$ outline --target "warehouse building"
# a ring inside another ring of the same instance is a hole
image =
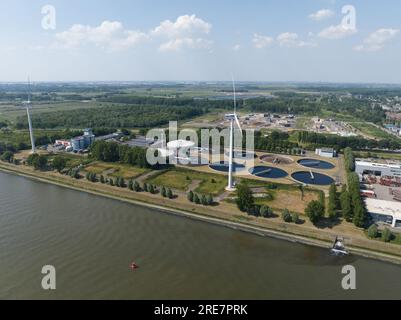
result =
[[[399,202],[390,201],[367,198],[365,199],[366,207],[368,212],[376,223],[381,223],[390,225],[394,228],[401,228],[401,203]]]
[[[358,175],[362,176],[363,175],[373,175],[379,177],[401,177],[401,165],[397,164],[384,164],[365,161],[356,161],[355,164],[355,171]]]

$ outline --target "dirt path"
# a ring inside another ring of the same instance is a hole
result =
[[[187,191],[193,191],[199,186],[202,181],[200,180],[192,180],[191,184],[187,187]]]

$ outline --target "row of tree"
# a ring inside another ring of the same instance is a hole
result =
[[[132,148],[126,145],[122,145],[114,142],[99,141],[95,141],[91,146],[90,151],[91,157],[95,159],[100,161],[111,162],[119,162],[137,166],[142,168],[146,168],[151,167],[148,163],[146,159],[146,149],[141,148],[137,147]]]
[[[401,148],[401,142],[395,139],[376,140],[365,139],[361,137],[345,137],[334,135],[317,133],[313,132],[305,131],[299,131],[297,134],[297,138],[299,143],[308,144],[310,148],[321,147],[331,147],[339,151],[348,147],[355,150],[374,149],[386,149],[396,150]]]
[[[116,105],[114,106],[104,106],[90,109],[86,108],[51,112],[43,112],[32,116],[32,120],[34,128],[49,128],[70,127],[74,128],[95,127],[112,127],[116,128],[153,127],[167,124],[170,121],[178,121],[201,115],[207,110],[189,105],[179,106],[157,105]],[[27,121],[26,117],[21,116],[16,119],[16,128],[27,128]]]
[[[199,195],[195,193],[192,190],[188,192],[187,197],[189,201],[194,203],[197,204],[201,204],[205,206],[209,206],[214,204],[214,200],[212,196],[213,195]]]

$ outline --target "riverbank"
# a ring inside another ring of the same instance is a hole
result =
[[[191,204],[180,201],[164,199],[159,196],[141,193],[135,193],[131,191],[103,185],[91,183],[87,181],[76,180],[53,172],[43,172],[35,171],[29,167],[0,163],[0,170],[9,173],[15,174],[39,181],[49,183],[79,191],[83,191],[92,194],[151,208],[165,213],[177,215],[206,222],[212,223],[242,231],[254,233],[263,236],[268,236],[278,238],[284,240],[306,244],[324,248],[328,248],[332,244],[332,240],[335,233],[317,229],[315,230],[307,227],[292,225],[266,219],[255,219],[237,215],[233,215],[231,207],[226,204],[216,207],[195,207]],[[359,237],[351,236],[346,234],[347,246],[351,253],[385,261],[401,264],[401,251],[398,246],[384,243],[377,242]]]

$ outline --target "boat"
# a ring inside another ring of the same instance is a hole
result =
[[[344,239],[341,237],[337,236],[330,251],[332,254],[337,255],[347,255],[349,254],[344,245]]]
[[[139,266],[134,262],[132,262],[130,267],[132,271],[139,268]]]

